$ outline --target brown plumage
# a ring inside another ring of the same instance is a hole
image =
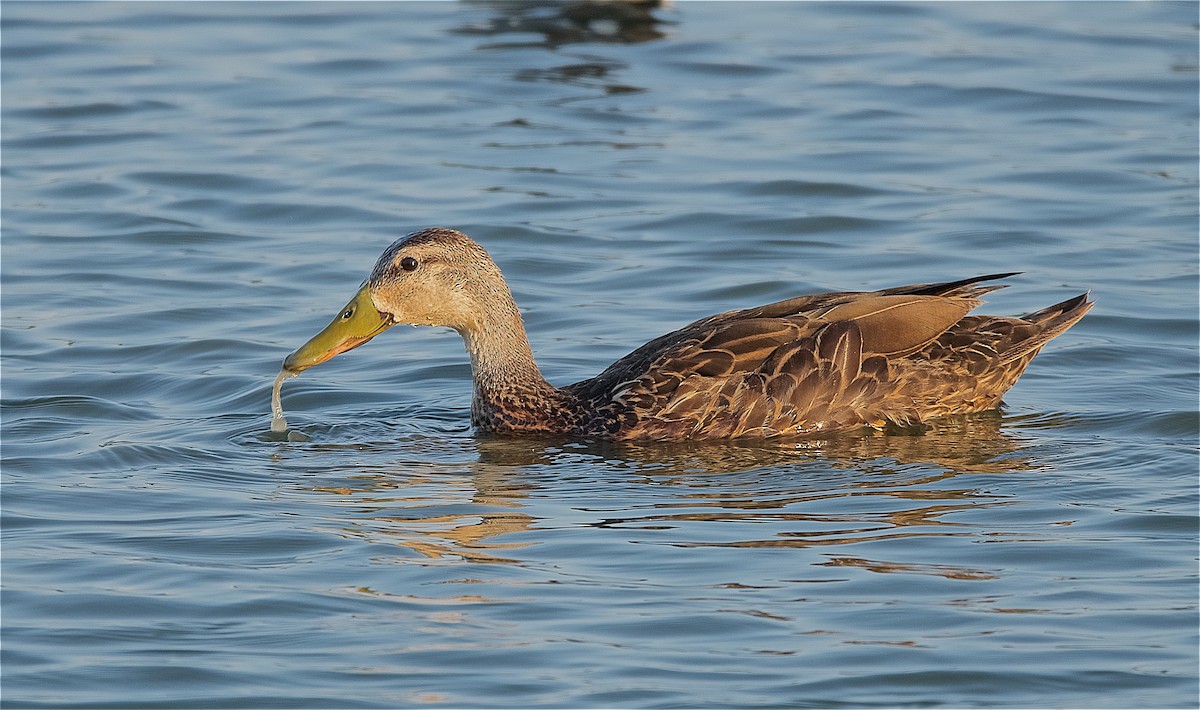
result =
[[[451,326],[464,337],[474,373],[472,423],[481,430],[615,439],[664,440],[786,437],[870,426],[911,425],[939,416],[993,409],[1042,347],[1085,315],[1092,305],[1084,294],[1020,318],[968,315],[987,293],[1002,287],[983,283],[1013,274],[997,274],[944,283],[910,285],[878,291],[818,294],[710,316],[642,345],[595,377],[559,389],[544,381],[534,362],[521,318],[498,268],[482,248],[466,236],[450,229],[429,229],[397,241],[384,252],[362,290],[330,326],[285,361],[285,369],[298,372],[364,342],[393,323]]]

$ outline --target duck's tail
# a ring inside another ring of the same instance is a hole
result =
[[[1066,331],[1081,319],[1094,306],[1094,301],[1089,300],[1090,291],[1075,297],[1021,317],[1021,319],[1035,326],[1037,330],[1034,334],[1015,343],[1013,347],[1003,353],[1003,361],[1008,362],[1021,358],[1038,350],[1049,341]]]

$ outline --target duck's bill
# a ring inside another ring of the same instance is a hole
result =
[[[391,317],[378,311],[372,302],[368,288],[365,284],[329,325],[284,360],[283,369],[293,373],[298,373],[328,360],[337,355],[362,345],[392,325],[393,321]]]

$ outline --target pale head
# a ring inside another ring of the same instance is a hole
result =
[[[433,228],[417,232],[395,242],[386,249],[375,264],[366,285],[374,305],[379,312],[391,317],[394,322],[414,325],[447,326],[466,334],[479,329],[481,319],[488,317],[495,305],[511,302],[511,295],[498,268],[484,249],[464,234],[447,228]]]
[[[469,343],[486,326],[515,327],[523,332],[519,315],[501,273],[485,250],[464,234],[447,228],[433,228],[414,233],[396,241],[385,250],[373,268],[367,281],[328,326],[285,359],[284,370],[299,372],[367,342],[376,335],[396,324],[447,326],[459,331]]]

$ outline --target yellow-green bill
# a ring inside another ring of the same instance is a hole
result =
[[[328,326],[287,357],[283,364],[284,370],[294,373],[300,372],[365,343],[393,324],[391,317],[380,313],[375,307],[371,299],[368,286],[364,285]]]

